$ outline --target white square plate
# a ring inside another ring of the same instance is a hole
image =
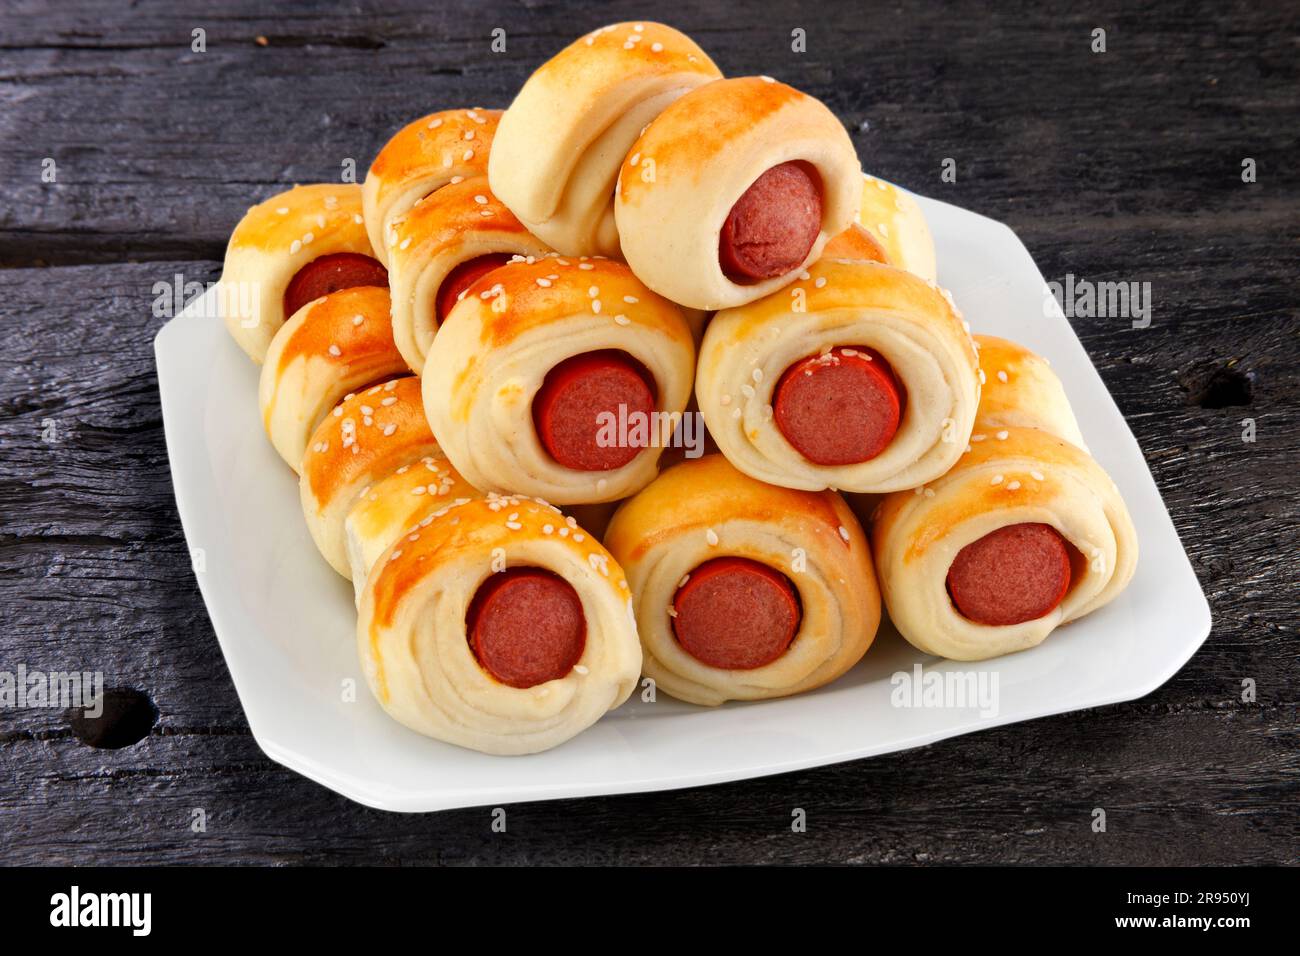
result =
[[[859,666],[826,688],[790,699],[700,709],[661,695],[654,704],[634,698],[577,738],[545,754],[508,758],[483,755],[422,737],[389,719],[365,688],[356,657],[352,587],[329,568],[314,548],[301,514],[295,478],[266,441],[257,407],[257,369],[225,334],[212,290],[165,326],[155,339],[162,410],[179,513],[190,548],[203,550],[197,579],[252,731],[269,757],[363,804],[403,812],[696,786],[784,772],[905,749],[987,727],[1142,697],[1171,677],[1209,635],[1210,611],[1139,448],[1063,314],[1045,303],[1045,282],[1025,247],[1007,226],[957,207],[921,198],[937,244],[940,277],[976,331],[1009,337],[1049,357],[1063,381],[1091,450],[1118,484],[1136,523],[1141,551],[1136,577],[1113,604],[1054,633],[1038,648],[980,664],[944,662],[911,649],[887,624]],[[999,695],[997,714],[983,717],[978,709],[909,709],[891,706],[891,676],[920,662],[930,671],[996,672]],[[355,701],[345,701],[346,680],[355,681]]]

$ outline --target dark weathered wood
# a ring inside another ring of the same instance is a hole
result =
[[[215,280],[226,236],[247,205],[293,182],[335,177],[348,156],[363,168],[391,130],[420,112],[446,105],[504,106],[532,66],[587,27],[655,12],[633,3],[345,4],[273,14],[267,4],[140,3],[127,9],[69,2],[9,4],[0,15],[0,265],[0,317],[7,334],[0,390],[0,604],[0,668],[102,669],[111,685],[143,691],[159,714],[149,736],[120,750],[90,748],[62,712],[0,709],[0,861],[9,862],[1063,862],[1111,863],[1298,862],[1293,812],[1296,795],[1296,481],[1300,444],[1297,122],[1296,10],[1285,5],[1183,3],[1144,13],[1058,2],[993,12],[974,2],[869,9],[858,3],[706,5],[656,14],[693,34],[728,73],[769,72],[825,98],[848,125],[870,170],[1011,223],[1047,274],[1152,282],[1155,314],[1146,331],[1119,320],[1076,319],[1073,323],[1141,443],[1212,605],[1215,630],[1203,649],[1164,687],[1142,701],[1000,729],[870,761],[699,790],[510,807],[508,834],[493,835],[487,809],[403,817],[363,809],[270,762],[252,741],[193,580],[173,503],[152,360],[154,282]],[[489,53],[490,30],[508,30],[508,53]],[[1108,53],[1089,52],[1090,30],[1107,28]],[[791,808],[808,810],[808,833],[790,833]],[[1091,809],[1108,808],[1108,833],[1091,833]],[[808,53],[790,52],[791,28],[808,30]],[[958,160],[958,182],[939,182],[942,158]],[[1259,183],[1241,183],[1242,158],[1258,161]],[[190,52],[192,28],[207,29],[208,53]],[[41,183],[42,158],[56,159],[58,183]],[[1257,681],[1258,703],[1241,703],[1241,679]],[[193,808],[207,811],[207,833],[190,832]],[[1257,442],[1241,442],[1242,419],[1256,419]]]

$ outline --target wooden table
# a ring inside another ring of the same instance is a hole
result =
[[[1296,862],[1296,479],[1300,449],[1297,250],[1300,8],[1286,4],[1182,3],[1140,14],[1113,0],[1084,6],[1059,0],[995,14],[978,2],[675,5],[662,15],[694,36],[728,74],[771,73],[824,99],[848,125],[868,171],[1011,224],[1050,278],[1151,282],[1151,327],[1135,331],[1127,319],[1074,319],[1074,326],[1142,445],[1214,611],[1214,631],[1202,650],[1158,692],[1132,703],[1035,721],[847,765],[692,791],[511,806],[507,834],[492,833],[490,807],[409,817],[363,809],[269,761],[251,737],[195,584],[171,492],[153,360],[155,283],[215,281],[228,233],[248,206],[296,182],[337,179],[349,159],[361,173],[394,128],[435,107],[504,106],[532,68],[589,27],[650,14],[653,4],[369,1],[267,15],[266,2],[106,4],[14,2],[1,11],[0,308],[8,348],[0,390],[3,448],[0,669],[101,670],[122,693],[114,725],[75,727],[60,710],[0,710],[0,860],[11,863],[292,862],[472,863],[1031,862],[1123,863]],[[807,833],[790,832],[794,806],[808,810]],[[1093,833],[1091,810],[1107,809],[1107,832]],[[506,30],[507,52],[490,52],[494,28]],[[807,52],[791,51],[793,29],[806,30]],[[944,158],[955,159],[956,182],[940,180]],[[1243,160],[1254,159],[1258,181],[1243,183]],[[206,833],[192,832],[195,808],[205,810]],[[1093,52],[1095,28],[1106,30],[1106,52]],[[1254,680],[1257,699],[1243,702],[1242,680]],[[207,51],[191,49],[201,27]]]

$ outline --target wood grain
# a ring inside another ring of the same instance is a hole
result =
[[[121,750],[88,747],[61,711],[0,709],[0,861],[11,863],[758,863],[1296,863],[1297,480],[1300,438],[1297,138],[1299,12],[1292,4],[1181,3],[1137,13],[1116,2],[1079,8],[1062,0],[993,12],[972,1],[867,8],[859,3],[706,3],[660,15],[697,38],[728,74],[770,73],[824,98],[850,128],[868,170],[1011,224],[1048,276],[1151,282],[1154,320],[1142,331],[1118,319],[1076,319],[1073,324],[1141,444],[1212,606],[1215,630],[1201,651],[1161,689],[1141,701],[994,730],[894,755],[779,777],[681,792],[508,807],[508,832],[494,835],[488,808],[405,817],[363,809],[269,761],[251,738],[197,590],[175,511],[158,406],[151,339],[165,319],[151,314],[155,282],[216,280],[227,234],[247,206],[295,182],[338,178],[347,158],[363,169],[391,131],[417,114],[450,105],[503,106],[534,65],[589,27],[652,13],[644,3],[334,3],[268,15],[269,5],[238,0],[213,13],[200,3],[147,1],[123,11],[88,2],[8,3],[0,16],[0,317],[8,338],[1,388],[0,668],[102,669],[110,684],[144,692],[159,714],[150,735]],[[489,52],[492,28],[507,29],[507,53]],[[791,53],[790,30],[807,30],[808,52]],[[1107,29],[1107,53],[1089,51],[1093,28]],[[791,833],[793,808],[808,811],[808,833]],[[1108,809],[1107,833],[1090,831],[1095,806]],[[1258,183],[1240,181],[1244,157],[1257,160]],[[207,30],[207,53],[190,51],[193,28]],[[939,180],[943,158],[957,160],[957,182]],[[190,831],[193,809],[206,810],[207,833]],[[1256,681],[1258,701],[1241,702],[1242,679]],[[57,182],[41,181],[43,159],[55,160]],[[1241,441],[1245,418],[1256,420],[1257,441]]]

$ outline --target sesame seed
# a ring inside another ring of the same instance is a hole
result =
[[[439,127],[443,124],[443,119],[439,117],[432,120],[427,124],[427,129],[435,129]]]
[[[616,314],[614,318],[615,323],[624,326],[630,325],[631,321],[626,315],[620,314]]]
[[[841,525],[838,528],[838,532],[841,538],[846,542],[850,540],[850,535],[848,530],[845,526]]]
[[[594,265],[589,263],[579,262],[578,268],[582,270],[590,270],[594,269]]]
[[[935,496],[935,492],[929,488],[924,488],[924,496],[927,498],[932,498]]]
[[[815,288],[824,288],[827,283],[827,279],[824,277],[819,277],[814,283]]]
[[[598,314],[601,312],[602,306],[601,300],[595,299],[591,302],[591,306],[593,313]]]
[[[732,418],[738,420],[742,417],[742,410],[738,405],[732,412]]]
[[[341,355],[341,350],[337,344],[331,344],[328,349],[329,354],[333,356],[337,357]]]
[[[755,394],[753,387],[747,384],[743,384],[741,387],[741,393],[747,398],[753,398]]]
[[[981,385],[986,384],[986,376],[984,371],[982,368],[978,370],[978,378]]]
[[[464,181],[465,177],[461,175],[455,175],[449,180],[449,184],[454,185],[458,184]]]
[[[303,245],[307,245],[314,241],[314,233],[308,231],[302,238]]]
[[[641,154],[638,152],[633,154],[629,159],[629,165],[635,167],[638,165],[640,158]]]
[[[763,378],[763,373],[761,368],[754,368],[751,375],[755,383],[761,382]]]
[[[472,130],[466,130],[463,137],[467,141],[475,139],[475,131],[471,129]]]
[[[987,436],[979,433],[971,434],[970,441],[973,442],[980,442],[986,440]]]
[[[462,157],[463,161],[467,162],[473,159],[475,154],[473,149],[467,149],[464,153]]]
[[[540,287],[549,287],[552,285],[551,281],[542,277],[535,278],[535,283]]]
[[[277,214],[283,215],[287,214],[289,211],[288,207],[280,207],[276,209]]]
[[[478,204],[485,204],[489,201],[486,196],[482,194],[476,194],[474,197],[474,201]]]
[[[410,494],[417,496],[424,495],[427,491],[427,486],[423,485],[413,487]]]
[[[1006,430],[1001,430],[996,433],[996,438],[999,440],[1006,440],[1009,436],[1009,432]]]
[[[706,529],[706,541],[711,546],[717,546],[719,542],[718,536],[712,528]]]
[[[1021,483],[1017,480],[1012,480],[1014,481],[1009,482],[1007,486],[1008,490],[1017,490],[1021,487]]]
[[[577,673],[584,676],[589,673],[589,669],[585,665],[577,664],[579,665],[574,665],[573,670]]]
[[[996,485],[1000,484],[1003,480],[1003,475],[998,474],[993,477],[991,481],[991,485]]]
[[[554,532],[554,525],[548,523],[543,526],[542,530],[544,534],[549,535]]]
[[[637,304],[639,301],[638,297],[627,295],[623,296],[623,301],[628,304]]]
[[[1045,480],[1044,475],[1040,472],[1036,470],[1031,470],[1030,474],[1032,478],[1040,482]]]
[[[392,435],[396,431],[397,427],[396,424],[388,424],[383,430],[383,435],[387,437]]]
[[[516,521],[507,521],[505,526],[511,530],[521,530],[523,525]]]
[[[662,43],[656,42],[651,45],[651,51],[657,53],[663,51],[663,47]]]
[[[294,240],[290,246],[290,254],[296,254],[301,250],[302,244],[300,240]]]
[[[590,298],[594,298],[598,297],[599,293],[599,288],[594,285],[589,287],[587,293]]]
[[[351,323],[355,326],[360,326],[364,322],[365,318],[363,314],[359,314],[354,316]]]

